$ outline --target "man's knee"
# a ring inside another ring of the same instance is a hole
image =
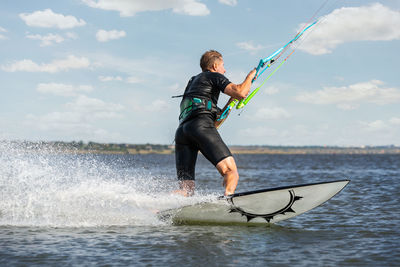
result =
[[[216,167],[220,173],[223,177],[223,185],[225,188],[225,195],[229,195],[234,193],[237,185],[238,184],[239,176],[237,169],[236,164],[232,156],[227,158],[219,162]]]

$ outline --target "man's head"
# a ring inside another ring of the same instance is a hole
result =
[[[224,63],[223,60],[222,55],[218,52],[214,50],[209,50],[203,54],[200,60],[200,66],[203,72],[209,70],[207,71],[217,72],[223,74],[225,73]]]

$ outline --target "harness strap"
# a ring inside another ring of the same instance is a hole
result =
[[[184,97],[184,98],[181,103],[180,108],[179,122],[182,123],[188,119],[193,113],[195,111],[211,111],[209,112],[217,111],[217,108],[210,99],[206,99],[197,97]]]
[[[183,94],[181,95],[171,96],[171,98],[178,98],[186,96]]]

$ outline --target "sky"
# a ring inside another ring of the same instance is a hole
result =
[[[170,96],[182,94],[189,79],[201,72],[199,61],[202,54],[211,48],[221,52],[224,58],[227,79],[235,83],[241,83],[249,71],[256,66],[261,58],[267,57],[294,37],[302,26],[313,21],[313,14],[320,21],[305,33],[294,45],[295,51],[285,63],[265,84],[243,110],[234,110],[220,129],[220,134],[228,145],[284,145],[353,146],[400,145],[400,40],[400,0],[377,1],[303,0],[266,1],[258,0],[72,0],[59,1],[43,0],[30,1],[1,0],[0,5],[0,140],[55,141],[73,141],[119,143],[146,143],[173,144],[175,131],[178,125],[180,99]],[[220,95],[219,107],[223,106],[229,97]],[[268,74],[263,74],[252,88],[256,88]]]

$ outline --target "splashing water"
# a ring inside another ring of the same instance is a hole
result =
[[[192,204],[197,202],[215,198],[215,195],[201,195],[191,198],[184,198],[170,193],[176,186],[175,177],[168,177],[152,174],[149,170],[139,167],[121,168],[123,157],[110,163],[95,155],[82,155],[75,153],[47,147],[32,147],[24,143],[0,142],[0,225],[29,226],[65,226],[69,227],[121,225],[150,225],[165,224],[157,218],[156,211]]]

